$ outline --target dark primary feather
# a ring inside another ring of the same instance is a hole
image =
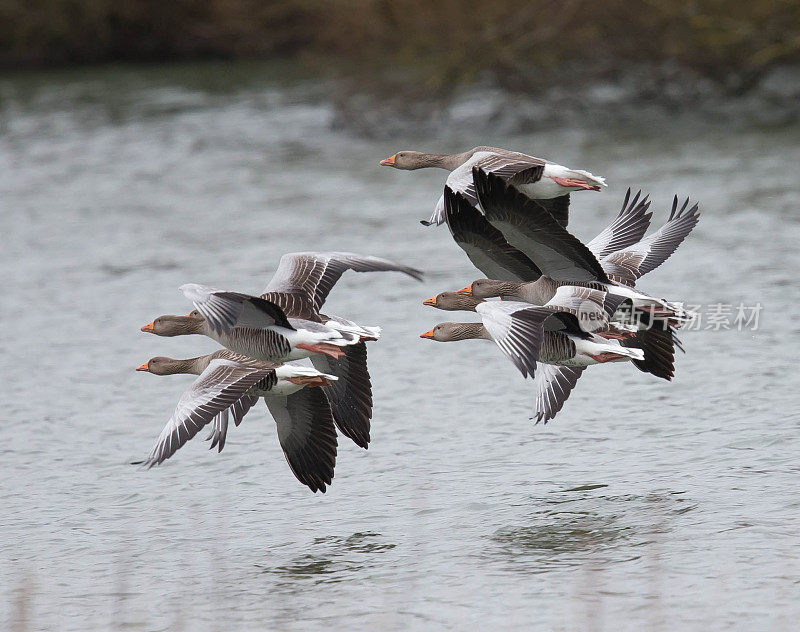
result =
[[[586,245],[599,260],[616,251],[630,246],[640,241],[644,236],[650,224],[652,213],[648,211],[650,204],[648,197],[640,198],[642,192],[638,191],[632,201],[630,198],[632,189],[628,188],[620,211],[614,221]]]
[[[473,176],[481,205],[489,222],[499,229],[507,241],[528,256],[544,274],[558,281],[608,280],[603,268],[589,249],[565,229],[540,205],[493,175],[474,168]]]
[[[455,192],[446,186],[444,193],[447,225],[455,241],[464,251],[475,266],[489,278],[507,281],[534,281],[540,277],[541,273],[537,266],[523,253],[509,244],[498,230],[492,226],[480,212],[461,193]]]
[[[221,452],[225,444],[228,425],[228,418],[231,417],[236,427],[240,424],[243,418],[247,413],[258,401],[258,397],[249,395],[244,395],[228,409],[218,414],[213,421],[211,430],[205,441],[212,441],[208,449],[218,448],[218,452]],[[261,390],[270,390],[274,384],[267,386],[263,386],[260,384],[255,387]],[[277,381],[275,374],[271,373],[273,381]]]
[[[324,492],[333,479],[337,450],[337,441],[336,432],[330,407],[326,398],[319,388],[305,388],[287,397],[275,397],[265,398],[266,403],[277,425],[278,438],[290,469],[299,481],[314,491]]]
[[[316,369],[324,373],[333,375],[339,378],[329,386],[321,388],[328,398],[336,425],[342,433],[364,449],[368,448],[370,437],[370,423],[373,403],[370,377],[367,366],[367,351],[366,344],[363,342],[343,348],[344,355],[338,359],[317,354],[311,357],[312,363]]]
[[[534,375],[542,341],[544,336],[543,322],[552,315],[552,311],[541,308],[526,308],[512,314],[510,325],[504,336],[493,336],[498,345],[525,377]]]
[[[569,212],[570,196],[568,194],[563,196],[547,199],[537,199],[536,201],[548,211],[559,224],[565,228],[567,227],[569,219]]]
[[[674,375],[675,334],[671,327],[664,329],[654,328],[637,331],[634,336],[621,341],[623,347],[643,349],[644,355],[644,360],[632,360],[632,362],[639,370],[670,381]]]

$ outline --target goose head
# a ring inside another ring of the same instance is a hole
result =
[[[169,337],[199,333],[202,331],[205,321],[196,310],[185,316],[173,315],[164,315],[157,318],[141,328],[141,331],[165,337]]]
[[[420,335],[420,337],[440,342],[445,342],[471,339],[490,338],[483,324],[479,323],[445,322],[438,324],[430,330]]]
[[[440,293],[434,297],[423,301],[423,305],[429,306],[448,311],[475,311],[475,307],[484,301],[473,296],[451,291]]]
[[[145,363],[136,368],[136,371],[143,371],[152,373],[156,375],[169,375],[185,373],[198,373],[196,365],[198,361],[204,358],[195,358],[184,360],[180,360],[167,357],[153,357]]]
[[[517,283],[490,279],[479,279],[474,281],[469,285],[459,290],[458,294],[479,299],[483,299],[504,296],[513,296],[517,291],[521,284]]]

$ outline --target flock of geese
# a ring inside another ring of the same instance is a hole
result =
[[[491,147],[477,147],[461,154],[432,154],[401,150],[379,164],[409,170],[435,166],[449,171],[442,195],[425,226],[447,225],[456,243],[484,275],[460,290],[442,292],[422,304],[443,310],[477,312],[481,322],[442,322],[420,336],[441,342],[481,339],[492,340],[525,377],[534,377],[536,393],[534,416],[545,423],[559,412],[585,368],[594,364],[629,361],[640,370],[669,381],[673,377],[675,348],[683,350],[675,331],[693,316],[681,304],[647,294],[635,287],[640,277],[665,262],[699,221],[698,205],[674,201],[666,224],[646,237],[652,215],[648,198],[628,190],[617,217],[598,235],[585,245],[567,230],[571,192],[598,191],[606,185],[603,178],[520,153]],[[181,398],[147,458],[139,463],[151,468],[169,458],[206,425],[211,448],[223,450],[230,421],[236,426],[262,397],[276,423],[279,442],[295,478],[315,492],[324,492],[333,479],[337,448],[337,430],[363,448],[369,447],[373,399],[365,343],[378,340],[381,329],[320,312],[329,293],[344,272],[396,271],[421,281],[422,271],[382,258],[343,252],[302,252],[285,254],[263,294],[256,296],[189,283],[179,289],[195,308],[187,315],[161,315],[141,330],[164,337],[199,334],[215,339],[223,348],[211,354],[188,359],[155,357],[136,369],[158,375],[191,374],[199,376]],[[312,366],[294,362],[308,358]]]

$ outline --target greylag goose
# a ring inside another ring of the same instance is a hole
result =
[[[510,281],[534,281],[541,276],[541,270],[524,253],[510,245],[499,231],[487,221],[486,217],[461,194],[446,186],[444,194],[445,219],[452,236],[474,265],[491,279]],[[631,190],[628,189],[620,211],[613,222],[586,245],[599,258],[619,249],[633,245],[643,237],[650,223],[649,201],[647,195],[640,200],[641,190],[630,200]]]
[[[185,284],[178,289],[193,303],[197,313],[185,318],[196,323],[194,333],[201,333],[215,340],[232,351],[255,359],[274,362],[306,358],[314,354],[324,354],[336,358],[343,355],[342,347],[360,342],[360,334],[341,331],[325,324],[301,318],[288,318],[279,306],[266,299],[241,293],[220,290],[197,284]],[[161,335],[177,335],[162,332]]]
[[[674,348],[680,345],[672,329],[650,329],[633,332],[615,329],[615,323],[607,322],[608,329],[603,329],[603,317],[592,309],[586,310],[581,309],[578,314],[585,323],[594,316],[600,319],[596,322],[594,334],[607,339],[612,338],[619,339],[622,346],[641,349],[644,355],[642,360],[630,359],[639,370],[670,381],[674,374]],[[570,367],[544,363],[540,358],[536,365],[534,385],[536,391],[535,414],[537,420],[546,423],[560,411],[585,367]],[[448,311],[474,311],[484,300],[456,292],[443,292],[434,297],[423,301],[425,305]],[[563,334],[544,330],[543,346],[556,348],[557,342],[547,338],[557,338]]]
[[[144,464],[148,467],[159,464],[170,457],[202,428],[243,398],[247,398],[246,413],[259,397],[263,397],[276,423],[279,442],[292,472],[299,481],[314,491],[325,492],[333,477],[337,448],[336,433],[329,404],[318,386],[330,384],[337,377],[324,374],[313,368],[290,364],[282,365],[259,361],[224,350],[185,360],[156,357],[136,369],[158,375],[193,374],[200,376],[181,397],[174,413],[162,431]]]
[[[477,192],[488,221],[501,232],[508,242],[529,257],[544,274],[529,286],[535,290],[531,295],[531,302],[541,305],[550,300],[559,286],[576,285],[602,290],[618,301],[630,300],[635,308],[644,308],[676,322],[688,320],[690,316],[683,309],[682,305],[647,295],[633,288],[636,276],[630,264],[626,266],[617,259],[612,271],[606,272],[595,253],[565,229],[544,209],[498,177],[475,168],[473,175]],[[696,205],[683,218],[692,227],[697,220]]]
[[[424,333],[420,337],[442,342],[472,339],[492,339],[524,376],[535,375],[537,362],[576,367],[615,361],[644,360],[643,350],[621,345],[618,340],[608,340],[592,332],[591,329],[602,329],[607,320],[604,306],[605,292],[572,286],[559,287],[551,301],[543,306],[532,306],[528,303],[513,301],[480,302],[474,309],[481,317],[481,323],[444,322]],[[547,331],[555,335],[544,336]]]
[[[381,161],[380,165],[406,170],[412,170],[430,167],[441,168],[451,172],[446,181],[448,187],[465,195],[474,206],[478,203],[472,176],[472,169],[477,168],[493,173],[516,186],[529,198],[537,200],[564,226],[568,224],[569,196],[571,192],[583,190],[598,190],[606,186],[605,179],[583,170],[573,169],[525,154],[494,147],[480,146],[459,154],[434,154],[411,151],[401,151]],[[444,198],[440,197],[435,209],[429,220],[422,220],[423,225],[440,225],[444,220]]]

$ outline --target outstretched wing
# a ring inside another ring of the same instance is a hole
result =
[[[586,245],[599,260],[615,251],[631,246],[642,239],[649,226],[652,213],[648,212],[650,203],[647,195],[640,200],[641,191],[638,191],[634,198],[630,201],[631,189],[628,187],[620,212],[613,222]]]
[[[322,373],[333,375],[339,378],[330,385],[322,388],[330,404],[335,424],[343,434],[351,439],[362,448],[368,448],[370,437],[370,423],[373,403],[370,377],[367,366],[367,348],[364,342],[342,348],[344,355],[337,359],[320,354],[311,355],[312,365]]]
[[[478,304],[476,308],[488,333],[504,353],[525,377],[534,375],[542,340],[544,335],[544,321],[552,315],[552,311],[542,307],[532,306],[528,303],[513,301],[489,301]]]
[[[603,266],[610,275],[624,278],[632,285],[637,279],[661,265],[677,248],[699,222],[699,206],[695,204],[689,208],[689,198],[685,200],[682,207],[678,210],[678,199],[675,195],[668,221],[655,232],[627,248],[611,253],[602,260]]]
[[[444,191],[445,217],[449,229],[455,241],[467,255],[471,262],[489,278],[507,281],[534,281],[541,276],[541,271],[527,256],[507,242],[500,231],[493,227],[480,212],[463,194],[455,192],[446,186]]]
[[[278,268],[263,293],[265,298],[277,293],[287,294],[297,298],[297,310],[311,310],[315,315],[321,308],[329,293],[345,271],[350,270],[358,272],[398,271],[418,280],[422,280],[422,271],[383,258],[343,252],[298,252],[285,254],[281,258]],[[291,316],[303,317],[292,310]]]
[[[274,368],[264,369],[253,368],[222,359],[214,359],[186,392],[182,394],[174,413],[164,428],[144,464],[150,467],[161,463],[171,456],[219,413],[227,409],[243,396],[247,391],[264,380],[265,384],[275,379],[275,372]]]
[[[287,319],[286,315],[278,305],[262,298],[236,292],[224,291],[196,284],[185,284],[179,288],[184,295],[191,300],[198,312],[202,315],[214,332],[218,334],[227,333],[236,326],[258,328],[264,328],[275,325],[290,329],[294,329]]]
[[[473,175],[479,199],[488,221],[499,230],[510,244],[520,250],[530,258],[544,274],[556,280],[564,281],[607,280],[606,275],[593,253],[581,242],[556,221],[543,207],[497,177],[474,168]]]
[[[266,397],[265,401],[277,425],[278,438],[290,468],[298,480],[313,491],[325,492],[333,477],[337,450],[337,441],[336,432],[330,407],[324,393],[318,388],[312,387],[303,389],[289,396]]]
[[[535,385],[536,392],[535,411],[536,423],[542,422],[546,424],[551,419],[560,411],[575,386],[585,367],[568,367],[539,363],[536,368]]]

